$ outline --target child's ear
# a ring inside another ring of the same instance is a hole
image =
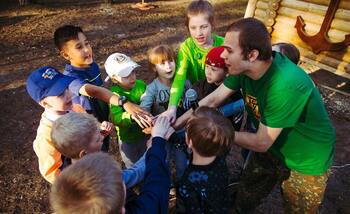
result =
[[[80,159],[88,153],[84,150],[81,150],[79,153],[79,159]]]
[[[192,144],[193,146],[192,141],[192,140],[188,138],[187,133],[185,136],[185,140],[188,147],[188,148],[192,149]]]
[[[70,61],[70,58],[68,53],[63,49],[60,51],[60,55],[67,60]]]
[[[40,104],[43,108],[47,108],[51,106],[45,101],[45,98],[43,99],[39,102],[39,106]]]

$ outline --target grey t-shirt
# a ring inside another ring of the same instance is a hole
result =
[[[170,87],[167,86],[163,84],[156,78],[148,85],[145,92],[142,96],[141,98],[141,102],[140,106],[153,115],[157,115],[167,110],[169,101],[170,93]],[[190,82],[187,79],[185,83],[185,88],[184,92],[186,92],[191,86]]]

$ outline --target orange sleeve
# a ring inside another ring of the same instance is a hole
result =
[[[61,155],[55,148],[52,143],[51,136],[51,126],[47,126],[46,124],[42,124],[42,121],[40,121],[40,124],[38,129],[36,138],[33,144],[33,148],[38,158],[39,165],[39,169],[41,174],[46,180],[52,184],[57,176],[61,173],[59,168],[62,164]]]

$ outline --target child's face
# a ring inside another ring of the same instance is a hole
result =
[[[198,46],[203,47],[211,44],[212,36],[211,34],[212,28],[207,16],[203,14],[197,14],[199,15],[192,16],[190,17],[189,22],[189,26],[188,26],[190,34],[193,39]]]
[[[87,67],[93,62],[92,53],[92,49],[89,42],[84,34],[80,32],[79,34],[78,32],[78,39],[71,40],[67,42],[64,46],[62,52],[61,50],[61,55],[67,60],[69,60],[72,66],[79,67]]]
[[[57,96],[49,96],[43,99],[40,103],[43,107],[49,109],[53,111],[60,112],[65,112],[71,110],[72,106],[72,98],[71,93],[67,88],[61,95]]]
[[[156,71],[158,75],[158,77],[166,79],[172,79],[174,75],[175,71],[175,62],[173,61],[164,61],[164,62],[156,64],[155,67]]]
[[[226,73],[224,69],[222,68],[215,67],[210,65],[206,65],[205,69],[205,73],[206,77],[208,83],[215,83],[217,85],[221,84],[225,78],[226,77]]]
[[[94,136],[93,136],[91,141],[88,147],[86,152],[88,153],[92,153],[101,151],[101,149],[103,142],[104,137],[103,136],[100,131],[100,129],[96,129],[95,132]]]
[[[136,73],[137,72],[133,71],[126,77],[113,76],[112,79],[111,77],[112,81],[113,82],[117,84],[121,87],[127,90],[131,90],[134,87],[136,79]]]

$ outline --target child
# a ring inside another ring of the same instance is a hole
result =
[[[186,11],[186,22],[190,35],[180,46],[177,59],[176,74],[170,92],[170,98],[168,110],[163,114],[170,119],[171,123],[175,122],[177,107],[184,90],[185,80],[189,79],[193,84],[200,80],[205,80],[205,57],[210,49],[223,44],[224,39],[223,38],[212,33],[214,18],[214,11],[212,6],[207,0],[196,0],[191,2]]]
[[[125,204],[125,186],[122,180],[120,168],[117,163],[112,157],[102,153],[98,153],[90,154],[85,156],[75,164],[67,168],[57,180],[52,188],[50,196],[50,202],[53,208],[54,212],[62,214],[69,213],[95,213],[105,214],[112,213],[155,213],[166,214],[168,211],[168,197],[170,185],[170,175],[169,168],[166,162],[166,154],[164,146],[166,141],[165,138],[171,124],[163,117],[159,117],[156,122],[152,130],[152,145],[146,155],[146,175],[144,184],[140,191],[140,194],[136,200]]]
[[[300,59],[300,53],[298,49],[291,43],[286,43],[280,42],[282,43],[276,43],[272,45],[272,50],[275,51],[280,52],[289,58],[293,63],[298,64]]]
[[[120,53],[114,53],[108,57],[105,63],[105,69],[108,75],[106,80],[110,79],[114,83],[110,89],[113,93],[119,96],[123,102],[129,101],[136,104],[140,104],[140,99],[146,88],[146,84],[140,80],[136,80],[136,73],[134,69],[140,66],[125,55]],[[134,163],[143,155],[146,149],[146,138],[140,126],[133,121],[137,118],[136,117],[128,113],[120,106],[110,105],[110,121],[116,125],[121,155],[126,167],[130,167]]]
[[[149,66],[150,70],[156,74],[156,78],[148,85],[145,92],[141,98],[141,102],[140,106],[149,112],[153,115],[157,115],[164,112],[168,107],[169,98],[170,94],[170,89],[173,79],[175,71],[175,67],[174,54],[172,50],[169,46],[165,45],[159,45],[149,50],[148,53]],[[187,156],[183,151],[175,149],[171,144],[167,144],[166,146],[168,157],[167,155],[167,160],[175,159],[176,173],[177,180],[181,177],[187,164]],[[185,90],[190,89],[190,82],[186,80],[185,86]]]
[[[33,147],[35,152],[38,157],[40,174],[49,182],[53,183],[54,179],[58,176],[66,161],[69,161],[57,151],[53,145],[51,137],[52,123],[61,116],[65,114],[72,109],[72,97],[70,91],[68,90],[69,86],[76,78],[66,76],[57,71],[54,67],[46,66],[33,71],[29,76],[27,80],[27,86],[26,84],[27,91],[31,98],[45,108],[45,110],[41,118],[36,137],[33,143]],[[95,88],[93,86],[90,91],[93,92]],[[114,95],[112,96],[118,100],[118,98]]]
[[[148,52],[149,70],[156,74],[156,78],[148,85],[145,92],[142,97],[140,106],[149,112],[153,115],[157,115],[167,110],[169,101],[170,93],[170,88],[173,82],[175,71],[175,62],[173,50],[169,46],[165,45],[159,45],[150,49]],[[186,80],[185,85],[185,91],[191,87],[190,82]]]
[[[194,111],[186,126],[186,146],[192,150],[192,155],[190,163],[181,179],[177,188],[177,213],[228,213],[230,203],[228,190],[229,178],[229,174],[225,159],[225,155],[229,150],[234,140],[234,130],[230,121],[219,112],[212,108],[201,106]],[[169,139],[172,141],[174,135]]]
[[[51,135],[54,146],[60,153],[66,157],[71,159],[73,164],[75,162],[87,154],[101,151],[102,143],[104,137],[103,130],[110,130],[114,127],[111,123],[103,122],[101,125],[94,116],[84,113],[73,113],[68,113],[56,120],[53,125]],[[130,168],[123,170],[122,173],[123,180],[128,189],[143,180],[145,171],[145,155]]]
[[[69,61],[65,68],[64,74],[76,78],[70,86],[70,90],[77,96],[73,99],[73,103],[80,106],[83,110],[96,116],[100,122],[108,120],[108,107],[105,103],[111,103],[115,105],[123,105],[123,108],[132,115],[140,114],[144,114],[144,117],[135,117],[136,122],[148,125],[147,120],[151,120],[143,110],[129,102],[123,103],[113,102],[105,97],[111,93],[107,90],[104,90],[102,94],[98,96],[91,96],[91,94],[86,92],[90,88],[86,88],[87,83],[92,84],[88,87],[97,86],[102,86],[101,74],[98,65],[93,60],[92,49],[89,42],[80,27],[70,25],[66,25],[56,29],[54,36],[54,41],[56,46],[60,52],[60,55],[64,58]],[[109,140],[105,137],[103,151],[108,150]],[[96,100],[94,97],[100,98]]]
[[[218,46],[210,50],[206,57],[205,64],[205,73],[206,79],[198,81],[194,84],[192,88],[198,93],[198,100],[200,100],[208,95],[212,92],[218,87],[222,84],[227,75],[227,68],[224,61],[220,56],[224,50],[224,46]],[[241,125],[243,116],[244,109],[244,105],[243,96],[239,90],[228,99],[226,101],[218,110],[223,113],[224,116],[228,117],[232,117],[232,121],[235,128],[235,130],[239,130]]]

